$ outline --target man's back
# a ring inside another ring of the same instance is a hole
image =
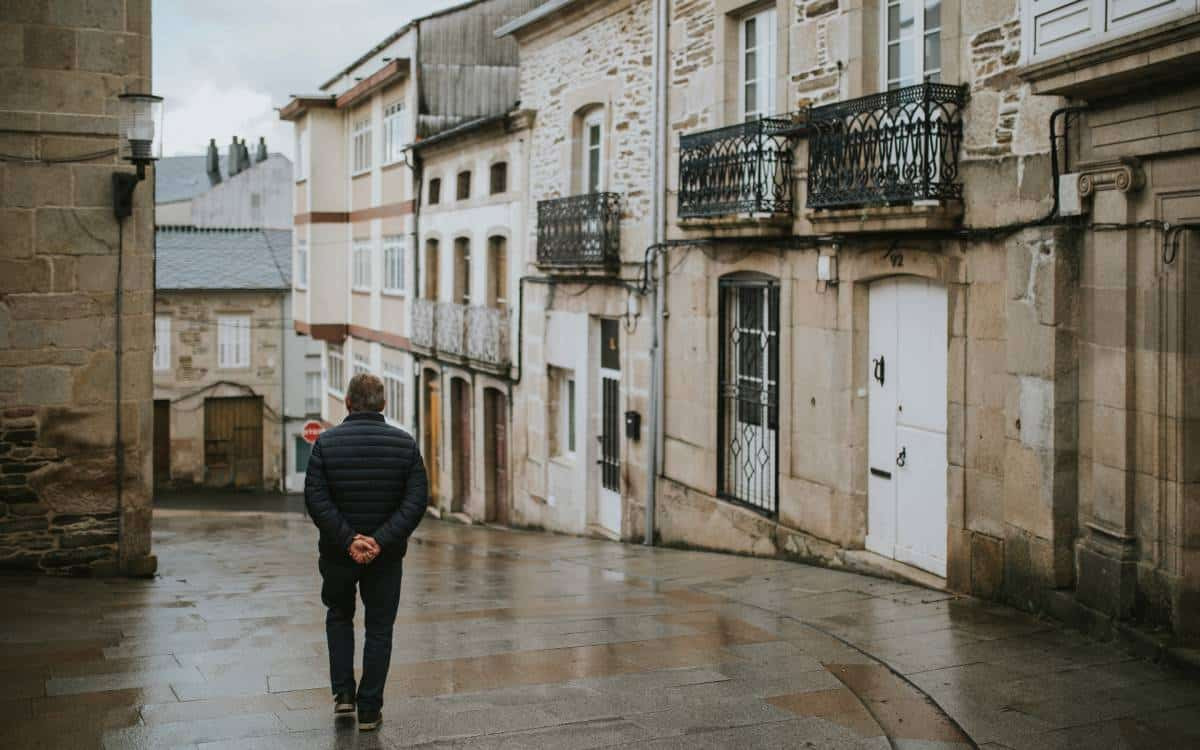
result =
[[[407,432],[387,424],[382,414],[372,411],[351,412],[341,424],[323,433],[314,446],[306,481],[306,501],[315,521],[326,497],[355,534],[374,536],[404,507],[407,522],[392,530],[405,532],[393,539],[395,552],[402,556],[406,548],[407,537],[424,513],[427,500],[427,483],[423,465],[415,441]],[[346,554],[346,544],[343,535],[318,522],[321,529],[321,549],[330,553]]]

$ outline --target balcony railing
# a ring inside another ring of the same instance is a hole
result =
[[[436,345],[435,335],[436,323],[436,302],[428,299],[418,298],[413,300],[412,311],[412,323],[410,340],[413,345],[420,348],[432,351]]]
[[[793,158],[793,137],[798,131],[798,124],[790,118],[768,117],[707,131],[680,136],[679,218],[696,218],[739,214],[758,215],[790,215],[793,208],[792,172]]]
[[[470,359],[489,364],[506,367],[510,361],[509,330],[509,312],[507,308],[483,307],[472,307],[467,310],[467,354]]]
[[[538,201],[538,231],[537,262],[543,266],[616,268],[620,259],[619,235],[620,197],[617,193],[599,192],[563,198]]]
[[[467,351],[465,335],[466,329],[466,306],[451,302],[438,302],[436,308],[435,337],[436,349],[440,352],[457,356],[465,356]]]
[[[958,181],[958,152],[962,139],[961,110],[967,99],[967,86],[925,83],[813,108],[809,117],[809,162],[807,207],[819,209],[962,199],[962,186]]]
[[[433,355],[446,355],[456,360],[470,359],[481,364],[507,368],[511,360],[509,320],[510,316],[509,308],[476,307],[450,302],[435,302],[425,299],[414,299],[413,304],[413,322],[410,340],[414,347]]]

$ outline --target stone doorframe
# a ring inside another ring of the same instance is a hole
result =
[[[891,277],[908,276],[935,281],[946,288],[948,309],[947,396],[947,522],[950,537],[947,544],[948,576],[955,564],[955,531],[964,527],[965,462],[966,324],[965,310],[967,291],[965,258],[959,250],[952,253],[929,243],[899,243],[893,246],[884,245],[844,249],[838,252],[839,282],[850,291],[839,299],[840,313],[849,320],[852,333],[850,389],[852,424],[850,449],[854,468],[851,478],[850,493],[859,502],[863,526],[852,533],[853,549],[865,549],[868,496],[867,477],[869,438],[868,401],[869,373],[869,291],[872,282]]]

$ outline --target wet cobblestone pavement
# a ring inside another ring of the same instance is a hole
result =
[[[351,719],[333,723],[313,527],[301,514],[157,511],[154,536],[161,574],[151,581],[0,577],[0,674],[0,748],[385,748],[411,746],[486,748],[937,748],[1200,748],[1200,684],[1016,611],[922,588],[797,564],[425,521],[410,548],[381,731],[360,735]]]

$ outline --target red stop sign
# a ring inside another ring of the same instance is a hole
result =
[[[323,426],[319,421],[311,420],[304,424],[302,431],[302,435],[305,441],[311,444],[315,442],[323,430]]]

